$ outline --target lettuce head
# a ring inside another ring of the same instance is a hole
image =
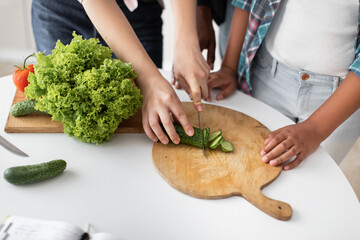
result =
[[[34,66],[35,74],[30,74],[28,79],[30,84],[25,88],[26,98],[31,99],[36,99],[37,103],[35,108],[51,115],[53,120],[62,122],[65,132],[70,136],[74,136],[81,141],[99,144],[110,139],[121,121],[135,114],[141,107],[143,99],[139,89],[132,83],[132,79],[136,78],[136,74],[129,63],[125,63],[117,59],[112,59],[112,51],[107,47],[100,45],[98,39],[84,39],[79,35],[73,34],[73,38],[70,44],[65,45],[58,41],[51,54],[46,56],[42,53],[37,53],[37,65]]]

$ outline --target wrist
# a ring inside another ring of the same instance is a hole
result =
[[[320,120],[315,118],[312,116],[311,116],[303,122],[303,123],[310,129],[311,133],[312,131],[320,143],[326,139],[331,133],[332,131],[327,128],[327,124],[325,123],[324,125],[324,121],[320,121]]]
[[[145,76],[145,77],[142,75],[138,75],[138,76],[135,80],[136,85],[140,88],[143,95],[147,95],[147,93],[152,91],[153,87],[158,86],[163,82],[167,82],[167,80],[158,72],[159,73],[154,73],[150,75]]]
[[[196,51],[199,51],[200,53],[200,47],[198,38],[197,33],[193,35],[186,35],[180,34],[181,37],[175,37],[174,46],[175,46],[173,50],[174,54],[174,59],[176,59],[180,56],[187,57],[185,58],[189,58],[193,57],[188,55],[190,51],[190,54],[192,54]],[[184,56],[185,53],[188,56]]]
[[[235,78],[237,78],[237,70],[232,67],[228,66],[224,64],[222,64],[220,70],[225,72],[229,74]]]

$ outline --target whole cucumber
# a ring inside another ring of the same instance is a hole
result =
[[[34,100],[24,100],[13,105],[10,110],[11,116],[12,114],[15,118],[16,117],[22,116],[34,113],[40,113],[47,114],[45,113],[35,109],[36,101]]]
[[[9,182],[17,185],[28,184],[37,182],[52,178],[60,174],[65,170],[66,166],[66,162],[61,159],[57,159],[59,160],[54,160],[47,162],[33,165],[29,165],[13,167],[6,169],[4,173],[4,178]]]

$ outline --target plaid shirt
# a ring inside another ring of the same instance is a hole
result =
[[[252,61],[263,40],[281,2],[281,0],[233,0],[232,3],[234,6],[250,12],[249,21],[241,53],[238,67],[239,81],[239,89],[246,93],[251,94],[250,77],[250,69]],[[360,31],[360,9],[359,7],[358,22],[358,33],[356,45],[356,49],[353,63],[349,67],[349,71],[351,70],[360,78],[360,39],[359,33]]]

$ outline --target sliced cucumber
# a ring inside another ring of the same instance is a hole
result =
[[[203,128],[204,143],[204,147],[207,147],[208,141],[209,143],[210,135],[210,128],[208,127],[204,129]]]
[[[224,140],[224,139],[221,135],[219,136],[212,141],[209,146],[209,148],[213,150],[217,149],[217,148]]]
[[[227,141],[223,141],[220,145],[222,151],[225,152],[233,152],[234,148],[233,149],[233,144]]]
[[[210,134],[209,141],[211,142],[212,141],[219,136],[221,136],[222,132],[223,131],[218,130],[220,131],[216,131]]]
[[[221,146],[221,150],[224,152],[231,152],[234,150],[233,146],[230,142],[226,141],[224,141],[224,137],[222,135],[222,131],[216,131],[212,133],[210,133],[210,129],[209,127],[205,128],[202,130],[198,128],[194,127],[194,135],[190,137],[185,132],[183,128],[180,123],[174,122],[174,127],[176,131],[180,138],[180,143],[190,145],[198,148],[202,148],[202,144],[204,140],[204,146],[209,148],[213,150],[217,149],[220,144]],[[162,129],[166,132],[162,124],[161,125]],[[169,137],[170,143],[171,141]]]

